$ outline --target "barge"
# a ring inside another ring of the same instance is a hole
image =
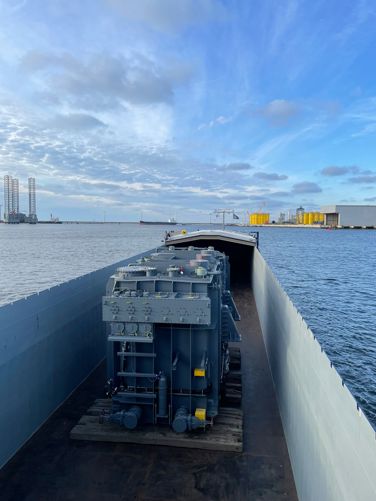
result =
[[[68,436],[80,417],[102,392],[105,374],[104,362],[106,337],[101,319],[101,301],[107,279],[118,267],[127,266],[134,257],[0,308],[0,396],[3,404],[0,416],[0,490],[2,499],[128,499],[159,500],[168,498],[198,500],[219,499],[360,500],[376,500],[376,447],[375,432],[312,333],[283,290],[259,252],[254,237],[225,231],[202,231],[169,237],[166,246],[186,247],[192,245],[205,248],[212,246],[229,257],[231,269],[231,289],[241,317],[238,328],[241,335],[244,428],[242,452],[201,451],[150,445],[72,441]]]

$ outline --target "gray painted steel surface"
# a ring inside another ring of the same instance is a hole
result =
[[[109,278],[103,303],[103,319],[108,322],[108,393],[112,395],[112,413],[104,416],[104,420],[111,421],[133,430],[140,423],[170,425],[177,432],[207,427],[218,414],[221,385],[229,371],[229,357],[228,342],[241,340],[233,321],[240,318],[228,287],[230,282],[228,257],[212,248],[204,249],[195,247],[177,248],[170,246],[167,251],[164,247],[127,267],[121,267]]]
[[[126,264],[131,260],[126,260],[5,306],[0,308],[0,468],[41,425],[49,416],[88,375],[105,356],[105,339],[103,325],[101,318],[101,300],[109,274],[118,266]]]
[[[200,241],[210,240],[214,246],[217,241],[240,244],[250,246],[252,247],[257,245],[257,238],[254,233],[253,235],[234,231],[214,229],[216,230],[206,230],[191,231],[187,233],[170,231],[166,236],[166,245],[171,244],[173,245],[182,243],[187,245],[191,242],[193,242],[199,246],[201,245]]]
[[[305,322],[281,287],[259,252],[254,250],[252,285],[275,387],[299,498],[304,501],[346,500],[351,501],[374,501],[376,497],[376,447],[375,432],[357,405],[354,399]]]
[[[329,206],[325,206],[321,208],[321,212],[325,214],[338,214],[338,225],[347,227],[350,226],[362,226],[371,227],[376,226],[376,205],[331,205]]]

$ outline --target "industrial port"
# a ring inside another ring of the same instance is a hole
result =
[[[239,226],[263,226],[329,228],[357,228],[376,229],[376,205],[328,205],[321,207],[320,211],[306,211],[304,207],[300,206],[294,211],[280,212],[278,218],[272,219],[271,214],[265,211],[247,212],[245,223],[241,224],[238,216],[233,209],[217,209],[213,212],[217,217],[222,214],[224,226],[226,213],[232,215],[232,225]],[[36,209],[36,181],[34,177],[28,177],[28,214],[20,210],[19,179],[6,174],[3,179],[4,185],[4,210],[2,214],[2,204],[0,204],[0,222],[11,224],[27,223],[31,224],[42,223],[63,223],[58,218],[51,215],[49,220],[38,220]],[[177,225],[175,218],[166,221],[156,222],[146,222],[142,220],[138,223],[169,225]],[[89,223],[89,221],[63,221],[67,223]],[[120,221],[112,221],[118,223]]]
[[[281,212],[277,221],[271,219],[270,213],[262,212],[257,212],[249,214],[249,219],[248,224],[251,226],[280,226],[291,227],[342,228],[359,228],[376,229],[376,206],[372,205],[329,205],[321,208],[321,211],[307,211],[301,206],[296,209],[295,213],[290,211],[286,214]]]

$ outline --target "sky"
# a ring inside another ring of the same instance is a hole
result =
[[[308,211],[330,204],[376,204],[376,1],[370,0],[151,0],[0,0],[0,175],[10,174],[20,179],[20,207],[27,212],[27,177],[35,176],[37,187],[37,212],[40,219],[48,219],[51,213],[61,219],[129,221],[175,217],[179,221],[208,221],[214,209],[233,209],[242,219],[254,211],[270,212],[273,218],[301,205]]]

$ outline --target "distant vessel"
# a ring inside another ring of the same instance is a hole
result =
[[[147,221],[142,219],[138,222],[141,224],[156,225],[176,225],[177,223],[175,218],[171,218],[167,220],[169,221]]]
[[[39,223],[44,224],[62,224],[62,220],[61,222],[58,217],[54,217],[52,213],[50,215],[50,219],[48,220],[43,220],[39,221]]]

